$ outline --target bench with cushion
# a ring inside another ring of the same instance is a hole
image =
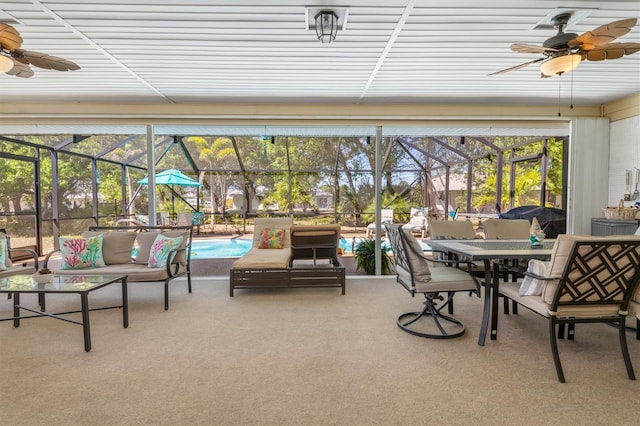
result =
[[[101,240],[101,254],[89,262],[87,255],[83,259],[74,252],[78,239],[61,239],[61,248],[48,254],[43,265],[47,267],[53,253],[62,252],[61,265],[56,269],[51,268],[55,274],[66,275],[84,275],[88,274],[105,275],[128,275],[128,282],[164,282],[164,309],[168,310],[169,300],[169,282],[176,278],[187,275],[188,293],[192,293],[190,262],[190,254],[192,234],[192,226],[174,227],[170,228],[148,226],[120,227],[105,227],[93,226],[83,233],[82,242]],[[136,256],[131,257],[135,246]]]
[[[293,225],[291,218],[256,218],[252,248],[244,255],[235,261],[230,272],[230,296],[234,297],[234,289],[263,288],[335,287],[340,287],[345,295],[345,270],[337,256],[340,229],[339,225]],[[330,263],[318,263],[317,259],[329,259]]]

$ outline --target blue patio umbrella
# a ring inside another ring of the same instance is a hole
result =
[[[175,199],[174,195],[175,193],[174,186],[198,187],[202,185],[197,181],[184,174],[178,170],[173,169],[169,169],[155,175],[155,181],[156,185],[166,185],[171,187],[172,212],[175,214]],[[138,181],[139,184],[148,185],[148,178],[146,177]]]

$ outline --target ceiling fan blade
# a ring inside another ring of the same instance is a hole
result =
[[[13,57],[18,61],[24,64],[30,64],[40,68],[61,71],[77,70],[81,68],[73,62],[65,59],[39,52],[29,51],[18,49],[11,53]]]
[[[542,57],[544,58],[539,58],[522,64],[505,69],[489,74],[488,73],[489,76],[494,75],[505,73],[523,68],[531,64],[545,60],[546,58]]]
[[[629,55],[640,51],[640,43],[610,43],[605,45],[594,48],[585,52],[586,60],[595,61],[618,59],[626,55]]]
[[[581,50],[591,50],[597,47],[610,43],[616,39],[628,33],[637,22],[636,17],[617,21],[601,26],[591,31],[586,32],[573,40],[569,41],[569,46],[574,47],[579,46]]]
[[[7,72],[6,73],[6,74],[11,75],[22,78],[28,78],[33,76],[34,74],[33,70],[27,65],[18,62],[14,60],[15,65],[12,69]]]
[[[512,51],[520,53],[538,53],[553,52],[557,52],[557,49],[540,46],[525,44],[512,44],[510,47]]]
[[[22,44],[23,40],[18,31],[13,27],[9,25],[0,23],[0,47],[8,51],[12,51],[16,49],[19,49]]]

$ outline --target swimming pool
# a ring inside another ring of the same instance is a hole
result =
[[[240,257],[248,252],[253,244],[251,239],[232,238],[230,239],[192,240],[191,257],[193,259],[229,258]]]
[[[233,258],[240,257],[249,251],[252,245],[252,239],[234,238],[228,239],[193,240],[192,244],[191,255],[191,259]],[[344,249],[345,253],[351,253],[352,250],[353,238],[340,238],[339,247]],[[431,251],[431,248],[425,243],[419,240],[421,245],[425,251]],[[355,238],[356,245],[364,238]]]

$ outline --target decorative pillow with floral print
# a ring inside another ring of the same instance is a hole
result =
[[[284,249],[285,229],[278,229],[264,228],[261,233],[258,249]]]
[[[106,266],[103,257],[102,251],[103,239],[103,235],[101,234],[96,236],[88,238],[60,238],[60,245],[62,253],[62,269],[76,269],[97,268]]]
[[[6,261],[6,257],[8,256],[7,249],[7,242],[6,238],[2,238],[1,240],[0,238],[0,271],[8,270],[7,269],[7,267],[5,263]]]
[[[160,233],[156,238],[151,248],[149,256],[148,267],[153,268],[161,268],[166,267],[169,254],[172,250],[179,248],[183,240],[182,236],[171,238],[165,236]]]

